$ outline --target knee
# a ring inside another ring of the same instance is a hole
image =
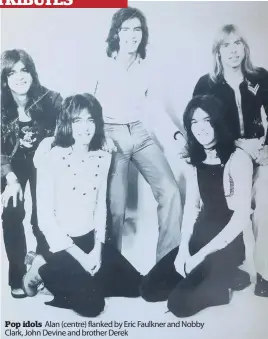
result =
[[[168,299],[167,306],[168,310],[177,317],[182,318],[186,317],[190,317],[192,315],[191,312],[187,312],[185,305],[186,307],[185,303],[184,306],[177,301],[169,297]]]
[[[24,220],[25,214],[24,206],[23,203],[19,203],[16,207],[13,207],[13,204],[10,200],[8,206],[3,209],[2,218],[3,222],[3,226],[8,223],[9,225],[10,223],[14,224],[15,227],[17,225],[15,224],[20,224]]]
[[[96,317],[100,315],[103,311],[105,307],[105,299],[97,294],[92,294],[91,296],[87,296],[75,297],[75,299],[71,301],[72,306],[73,310],[79,314],[80,315],[86,317]]]
[[[140,295],[145,301],[150,302],[154,302],[163,301],[167,299],[168,298],[164,298],[164,299],[160,297],[160,292],[162,291],[158,291],[155,287],[156,282],[151,279],[150,275],[146,275],[148,276],[144,276],[139,287]]]
[[[169,295],[167,303],[168,310],[176,316],[181,318],[188,317],[192,316],[194,313],[190,306],[190,304],[187,300],[187,298],[183,298],[182,292],[181,294],[178,290],[179,289],[176,289]],[[185,293],[187,293],[186,290]]]
[[[163,265],[167,262],[162,261],[162,262],[157,264],[147,275],[143,277],[139,288],[141,297],[148,302],[159,302],[166,301],[169,295],[180,281],[182,279],[181,275],[176,272],[174,266],[173,268],[168,265],[167,264],[167,268]]]
[[[181,202],[181,196],[178,184],[176,183],[175,179],[173,180],[167,180],[163,179],[161,183],[161,187],[159,195],[159,200],[163,203],[173,203],[177,205],[178,206],[180,206]]]

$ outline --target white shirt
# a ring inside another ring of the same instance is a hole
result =
[[[35,164],[37,168],[37,206],[39,226],[46,238],[52,252],[63,250],[73,245],[72,237],[82,236],[95,229],[97,238],[104,243],[105,238],[106,220],[106,200],[107,180],[111,159],[111,155],[105,151],[88,152],[84,157],[78,156],[73,152],[71,148],[54,147],[46,154],[40,157],[40,150],[42,150],[42,142],[35,158]]]
[[[99,75],[98,80],[94,94],[101,104],[103,111],[104,120],[106,123],[125,124],[141,120],[145,110],[146,100],[146,95],[149,85],[149,79],[145,61],[138,57],[131,65],[128,70],[123,67],[122,64],[113,58],[107,58]]]
[[[233,79],[231,77],[228,81],[226,80],[229,85],[233,90],[235,95],[235,99],[238,111],[239,124],[240,128],[241,137],[244,137],[245,130],[244,127],[244,121],[242,109],[242,100],[240,88],[240,85],[244,79],[243,78],[241,74],[241,77],[236,78],[235,76]]]

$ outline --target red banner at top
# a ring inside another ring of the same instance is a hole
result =
[[[0,8],[123,8],[128,6],[128,0],[0,0]]]

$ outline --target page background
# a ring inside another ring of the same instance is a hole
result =
[[[156,82],[156,89],[163,99],[163,106],[159,113],[159,107],[155,108],[161,117],[166,108],[174,122],[178,124],[184,108],[191,96],[194,85],[200,76],[208,72],[211,66],[211,48],[213,39],[217,30],[222,24],[233,23],[238,25],[247,38],[251,51],[254,64],[268,68],[268,19],[268,2],[209,2],[205,3],[185,2],[161,2],[153,3],[133,2],[129,5],[140,8],[148,19],[150,42],[148,49],[148,56],[152,69],[152,76],[162,80]],[[26,50],[34,59],[42,84],[65,95],[76,92],[91,90],[105,51],[105,40],[109,27],[111,17],[115,10],[77,9],[47,9],[42,12],[37,9],[3,9],[2,14],[2,49],[21,48]],[[258,338],[265,339],[268,332],[267,319],[267,300],[254,297],[252,285],[249,289],[235,294],[231,305],[204,311],[192,319],[206,322],[204,330],[186,329],[172,329],[168,330],[140,329],[131,330],[129,338],[141,339],[150,336],[161,339],[165,334],[172,338],[184,337],[191,338],[223,338],[227,336],[244,339]],[[135,191],[138,195],[138,202],[129,201],[128,218],[124,241],[124,254],[142,273],[146,273],[152,266],[154,261],[157,232],[156,203],[153,199],[150,189],[132,167],[132,182],[130,186],[130,194]],[[42,320],[59,319],[69,320],[83,320],[71,312],[44,306],[42,301],[43,295],[35,299],[12,300],[7,285],[7,268],[4,248],[2,246],[3,258],[2,273],[4,319]],[[165,304],[149,304],[141,300],[115,299],[108,300],[106,312],[98,318],[107,320],[120,319],[178,321],[170,314],[163,314],[166,310]],[[172,134],[177,128],[175,124],[163,124],[163,120],[156,117],[154,124],[156,136],[161,142],[170,161],[176,177],[181,177],[179,159],[175,157],[178,146],[172,140]],[[28,238],[29,249],[34,249],[34,242],[30,230],[28,212],[25,222]],[[252,237],[248,236],[249,254],[252,249]],[[27,195],[27,211],[30,211],[30,201]],[[249,259],[248,267],[252,270],[252,264]]]

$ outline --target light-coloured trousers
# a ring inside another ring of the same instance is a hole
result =
[[[163,153],[150,136],[140,121],[127,124],[105,124],[105,133],[107,138],[111,138],[114,142],[117,149],[113,157],[108,182],[108,209],[110,212],[112,224],[109,231],[109,240],[120,252],[122,247],[122,238],[126,207],[127,198],[128,178],[129,165],[132,161],[146,181],[151,187],[154,197],[158,204],[157,210],[158,218],[158,226],[159,234],[157,246],[156,260],[158,261],[173,249],[180,244],[180,231],[182,215],[182,210],[180,193],[179,188],[172,171]]]

